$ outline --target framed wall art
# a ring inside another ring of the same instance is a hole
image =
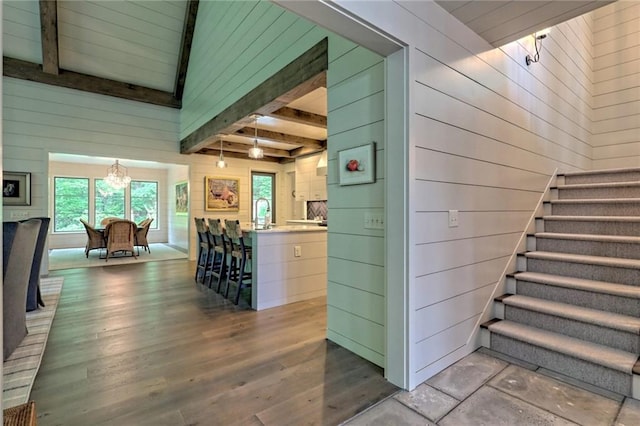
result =
[[[180,182],[175,184],[176,208],[176,215],[187,215],[188,213],[189,201],[188,196],[188,181]]]
[[[3,172],[3,182],[2,186],[3,192],[3,205],[10,206],[31,206],[31,173],[25,172]]]
[[[376,178],[375,169],[375,141],[369,144],[338,151],[338,157],[339,185],[350,185],[370,183],[374,183]]]
[[[205,211],[239,211],[239,179],[219,177],[213,177],[207,176],[205,179]]]

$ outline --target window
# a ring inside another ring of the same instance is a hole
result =
[[[95,179],[95,193],[94,200],[95,224],[100,224],[103,219],[107,217],[112,217],[125,218],[125,189],[117,190],[108,185],[104,179]]]
[[[132,221],[139,223],[145,219],[150,218],[154,219],[150,228],[157,229],[158,187],[158,183],[150,181],[132,181],[130,185],[131,214],[130,215]]]
[[[54,177],[54,232],[84,231],[84,228],[79,219],[89,220],[89,178],[76,178]]]
[[[252,219],[256,217],[256,213],[254,210],[256,206],[256,201],[260,198],[266,198],[269,202],[271,210],[270,214],[272,222],[275,222],[276,191],[275,184],[275,173],[256,172],[252,172],[252,184],[251,188],[252,198],[252,208],[251,206]],[[261,202],[258,208],[258,217],[264,218],[266,211],[267,203]]]

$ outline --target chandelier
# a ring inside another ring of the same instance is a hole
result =
[[[107,176],[105,180],[108,185],[115,189],[122,189],[128,186],[131,180],[131,179],[127,174],[127,168],[123,166],[119,165],[119,161],[115,159],[115,164],[109,167],[107,171]]]
[[[248,154],[249,157],[253,159],[259,159],[263,158],[264,153],[262,147],[261,149],[258,145],[257,132],[257,125],[258,119],[262,116],[259,114],[253,114],[252,118],[254,118],[255,122],[255,129],[253,147],[249,149]]]

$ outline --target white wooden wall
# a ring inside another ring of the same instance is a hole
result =
[[[410,110],[409,125],[410,189],[408,245],[411,254],[408,304],[409,356],[407,386],[412,388],[478,347],[475,335],[483,316],[487,316],[493,291],[499,291],[500,280],[542,190],[556,167],[566,170],[591,168],[590,126],[592,85],[589,71],[581,68],[590,58],[590,43],[574,43],[580,34],[588,32],[591,24],[589,18],[578,18],[555,28],[545,43],[540,63],[526,67],[524,59],[532,47],[530,38],[494,49],[432,2],[379,2],[374,9],[360,2],[338,2],[347,10],[409,45]],[[460,210],[459,228],[448,228],[448,210]],[[387,291],[392,292],[399,283],[389,282]]]
[[[620,1],[593,12],[594,74],[594,90],[593,105],[594,109],[593,142],[594,168],[640,167],[640,3],[636,1]]]

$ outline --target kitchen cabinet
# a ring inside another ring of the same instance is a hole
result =
[[[316,154],[296,159],[295,166],[296,175],[295,180],[296,201],[310,201],[327,200],[327,188],[325,175],[317,176],[317,167],[321,154]]]

